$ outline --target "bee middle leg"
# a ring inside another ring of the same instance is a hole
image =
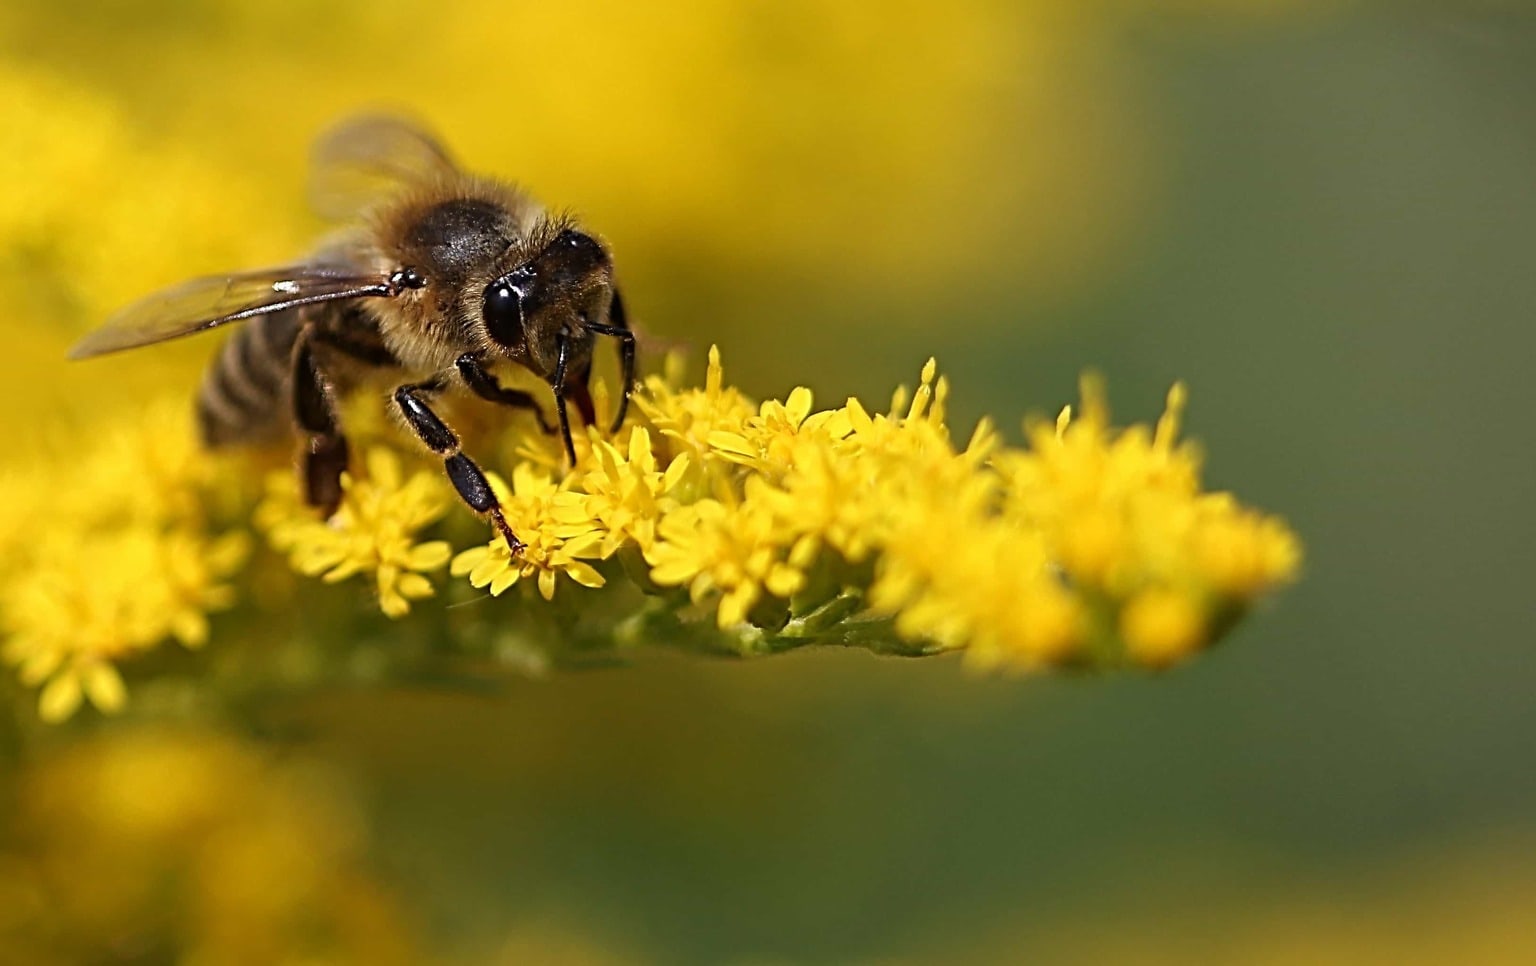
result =
[[[408,426],[433,453],[443,458],[447,475],[463,501],[475,512],[487,516],[505,540],[511,553],[517,555],[524,547],[506,521],[500,504],[484,473],[472,459],[461,451],[459,438],[428,405],[428,399],[445,388],[439,380],[400,386],[394,392],[392,398]]]

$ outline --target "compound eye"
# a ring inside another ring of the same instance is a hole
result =
[[[488,331],[492,339],[503,346],[511,347],[523,341],[522,293],[505,280],[497,280],[489,285],[485,291],[483,307],[483,314]]]

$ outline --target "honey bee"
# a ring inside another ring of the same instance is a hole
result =
[[[522,549],[480,467],[461,450],[459,436],[432,410],[433,399],[460,390],[501,405],[532,410],[547,433],[552,429],[532,395],[500,384],[489,368],[504,360],[527,368],[549,384],[567,457],[575,464],[567,399],[590,425],[596,417],[588,384],[596,335],[617,338],[624,382],[612,433],[623,424],[634,379],[636,340],[628,325],[607,245],[568,216],[550,212],[511,184],[463,173],[437,141],[407,121],[367,116],[342,123],[316,140],[311,165],[311,201],[322,215],[354,223],[303,262],[276,268],[197,278],[126,306],[75,345],[68,356],[79,359],[157,343],[240,321],[248,323],[227,340],[206,371],[195,405],[202,438],[212,448],[297,435],[303,443],[298,467],[306,500],[329,517],[339,505],[349,446],[336,409],[339,394],[368,374],[388,373],[400,382],[390,395],[391,405],[420,442],[444,461],[447,476],[466,505],[491,521],[514,554]]]

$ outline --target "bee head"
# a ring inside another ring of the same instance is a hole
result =
[[[482,315],[489,340],[512,356],[527,354],[525,365],[546,378],[555,371],[561,338],[567,342],[568,366],[577,366],[590,355],[592,339],[588,323],[605,324],[611,296],[612,261],[600,242],[576,228],[567,226],[550,233],[550,238],[517,266],[493,279],[483,291]]]

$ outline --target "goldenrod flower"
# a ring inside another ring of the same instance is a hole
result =
[[[558,575],[562,573],[580,585],[591,588],[602,587],[606,581],[587,560],[599,556],[604,534],[585,507],[586,500],[525,463],[513,470],[513,490],[509,493],[497,477],[490,480],[500,499],[507,522],[525,546],[515,559],[502,536],[494,535],[489,544],[465,550],[453,559],[451,571],[454,576],[467,576],[472,585],[498,596],[523,578],[535,578],[540,595],[547,601],[553,599]]]
[[[728,438],[742,431],[753,412],[753,406],[738,389],[725,385],[719,349],[711,346],[704,389],[677,389],[671,380],[654,376],[646,380],[646,391],[635,399],[636,406],[677,452],[687,454],[698,468],[710,479],[717,479],[716,466],[722,455],[713,441]]]
[[[142,657],[170,639],[197,647],[210,637],[208,617],[248,590],[253,618],[297,592],[291,572],[336,584],[367,577],[385,616],[433,622],[434,661],[479,654],[502,627],[524,627],[531,648],[597,647],[646,642],[744,653],[768,653],[823,642],[910,654],[959,651],[973,667],[1029,670],[1065,666],[1162,668],[1210,646],[1256,600],[1295,576],[1300,544],[1282,522],[1201,487],[1199,453],[1178,437],[1186,393],[1176,386],[1157,426],[1113,427],[1098,382],[1086,379],[1079,411],[1027,426],[1028,449],[1005,447],[985,420],[958,446],[945,422],[949,385],[929,360],[914,391],[897,390],[887,412],[872,412],[856,399],[818,412],[808,389],[758,404],[726,382],[718,351],[712,348],[704,387],[687,389],[676,374],[649,379],[635,397],[636,417],[611,439],[589,427],[570,471],[559,470],[558,445],[524,420],[478,435],[508,522],[525,544],[517,557],[457,502],[440,469],[382,419],[354,421],[360,472],[346,474],[341,507],[328,522],[301,503],[291,470],[272,473],[264,499],[242,483],[244,458],[216,462],[196,446],[184,410],[152,406],[126,425],[101,433],[74,458],[67,488],[53,485],[59,469],[47,461],[0,478],[1,505],[13,523],[46,511],[60,522],[44,546],[10,535],[0,567],[4,656],[40,694],[41,716],[61,721],[86,701],[107,712],[123,708]],[[436,593],[430,575],[451,563],[450,574],[501,601],[452,613],[418,605]],[[335,674],[419,674],[421,653],[372,647],[362,662],[338,664]],[[254,527],[288,560],[287,578],[265,565],[238,576]],[[355,608],[305,605],[304,616],[336,629],[326,638],[347,642]],[[297,681],[323,680],[326,659],[316,657],[310,667]],[[547,621],[501,609],[547,607]],[[504,595],[526,579],[538,594]],[[574,586],[555,600],[562,574]]]
[[[665,472],[661,472],[648,430],[643,425],[630,428],[626,449],[602,440],[595,442],[595,468],[580,475],[579,485],[586,496],[586,500],[570,502],[554,509],[563,521],[580,525],[592,520],[603,533],[599,556],[609,557],[626,542],[633,542],[642,552],[654,545],[656,522],[678,502],[670,494],[680,483],[691,463],[686,453],[672,459]]]
[[[128,697],[117,665],[172,639],[189,648],[199,647],[209,638],[208,614],[229,608],[236,594],[230,580],[248,556],[249,536],[241,530],[225,531],[211,523],[210,512],[219,502],[212,489],[222,480],[216,465],[197,447],[186,406],[155,403],[128,422],[102,427],[94,448],[36,460],[24,471],[14,469],[0,482],[8,515],[0,584],[0,624],[5,636],[0,658],[16,666],[23,685],[40,688],[39,715],[50,722],[69,718],[86,699],[105,713],[121,711]],[[40,518],[52,521],[44,539],[25,539]]]
[[[710,498],[678,509],[661,520],[657,542],[645,555],[652,567],[651,578],[661,586],[686,586],[695,604],[718,595],[717,624],[723,628],[746,621],[753,606],[760,601],[765,591],[785,601],[805,583],[804,569],[816,545],[806,537],[795,538],[779,521],[760,493],[767,484],[757,477],[746,480],[742,502],[731,506]]]
[[[182,529],[163,532],[153,527],[135,526],[125,529],[51,540],[30,562],[30,566],[7,581],[3,598],[4,660],[17,665],[23,684],[42,687],[38,710],[45,720],[59,721],[72,715],[85,697],[104,712],[119,712],[127,700],[123,682],[114,664],[171,638],[190,648],[201,647],[208,638],[207,612],[225,609],[233,602],[233,588],[224,582],[243,561],[249,540],[239,532],[216,538]]]
[[[1031,449],[999,457],[998,464],[1009,481],[1005,515],[1019,526],[1039,532],[1065,580],[1094,602],[1100,640],[1122,639],[1130,648],[1123,657],[1153,666],[1170,663],[1209,643],[1209,629],[1229,619],[1262,592],[1292,579],[1300,564],[1300,543],[1284,524],[1238,504],[1229,494],[1200,491],[1200,456],[1194,445],[1177,439],[1187,395],[1181,384],[1169,391],[1166,411],[1153,430],[1140,426],[1121,431],[1112,428],[1102,386],[1095,377],[1083,380],[1081,414],[1065,410],[1055,424],[1035,423],[1029,429]]]
[[[442,474],[420,469],[404,480],[398,455],[376,446],[367,452],[367,476],[344,475],[342,504],[328,522],[319,520],[313,509],[299,503],[292,473],[276,474],[271,483],[271,496],[258,512],[274,548],[289,554],[296,571],[334,584],[361,573],[373,576],[382,612],[395,619],[410,612],[410,601],[432,597],[434,590],[425,574],[441,569],[452,555],[449,543],[438,540],[416,542],[417,533],[443,517],[449,502]]]
[[[206,963],[363,963],[396,966],[424,961],[404,923],[410,919],[370,867],[358,806],[320,763],[273,755],[256,744],[184,727],[168,730],[127,727],[58,748],[20,771],[7,771],[6,834],[0,841],[0,945],[7,965],[125,961],[144,957]]]

